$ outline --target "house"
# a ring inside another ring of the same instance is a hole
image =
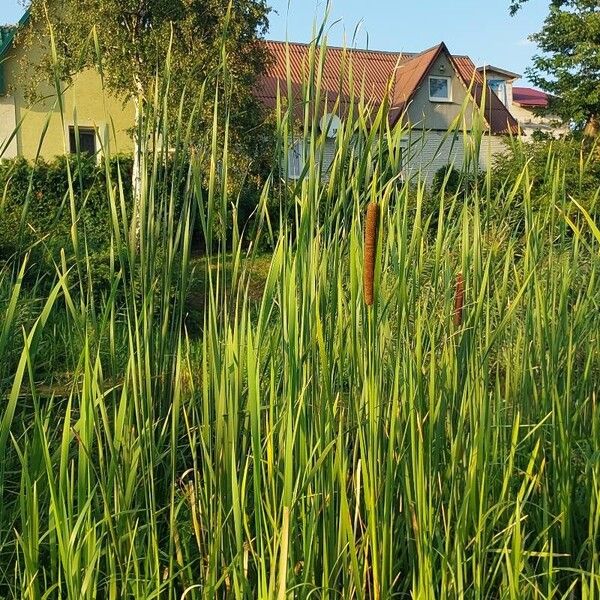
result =
[[[526,87],[517,87],[513,84],[522,77],[521,75],[490,65],[478,68],[478,72],[486,79],[488,86],[492,89],[518,122],[521,135],[526,142],[532,140],[536,132],[543,133],[558,138],[568,133],[569,129],[557,116],[547,114],[541,115],[540,111],[549,107],[550,96],[542,91]]]
[[[563,123],[559,117],[548,114],[540,114],[540,110],[547,109],[549,105],[550,96],[542,91],[531,88],[523,87],[513,87],[513,102],[510,110],[514,117],[518,120],[522,134],[526,140],[532,139],[537,132],[557,138],[564,136],[570,131],[568,125]]]
[[[401,120],[407,125],[405,170],[408,174],[420,172],[430,181],[439,169],[449,164],[459,169],[464,165],[466,154],[463,132],[470,133],[476,117],[483,117],[484,137],[479,158],[480,166],[484,169],[496,155],[504,150],[506,136],[519,134],[518,123],[495,92],[485,86],[484,77],[468,56],[451,54],[444,43],[419,53],[403,53],[327,47],[322,70],[321,86],[323,101],[330,108],[337,105],[337,117],[343,121],[350,105],[353,90],[347,73],[352,72],[355,93],[376,109],[387,99],[389,103],[389,121],[392,126]],[[290,89],[292,97],[287,99],[292,103],[297,118],[302,119],[304,107],[300,101],[309,66],[311,47],[304,44],[266,41],[274,60],[257,87],[257,95],[268,108],[275,109],[279,94],[285,97]],[[297,140],[292,150],[288,171],[291,178],[298,177],[303,169],[301,141]],[[335,147],[335,140],[328,140],[323,163],[331,162]],[[320,106],[316,111],[324,111],[326,107]]]
[[[328,47],[323,67],[322,96],[328,107],[338,106],[335,119],[345,119],[353,94],[347,75],[351,67],[355,84],[363,98],[375,109],[388,100],[390,125],[403,121],[409,132],[404,142],[403,173],[423,173],[429,181],[439,169],[449,164],[459,169],[464,165],[468,150],[463,132],[469,133],[476,121],[483,121],[484,136],[479,158],[480,165],[484,168],[504,149],[506,136],[519,134],[519,124],[509,109],[513,94],[511,85],[517,75],[500,69],[494,71],[504,83],[486,82],[489,72],[477,68],[468,56],[451,54],[444,43],[419,53],[402,53]],[[45,50],[41,47],[26,47],[19,43],[16,26],[0,29],[0,150],[4,158],[23,156],[31,160],[39,154],[47,159],[80,148],[93,154],[108,146],[111,152],[130,152],[133,146],[130,132],[134,122],[134,108],[103,90],[100,76],[93,70],[84,70],[62,89],[64,113],[61,117],[55,89],[40,83],[35,104],[29,104],[22,73],[23,64],[34,61]],[[284,96],[288,89],[288,60],[292,100],[300,98],[309,62],[310,46],[305,44],[264,41],[274,60],[257,83],[255,93],[267,109],[275,109],[279,90]],[[297,139],[290,153],[289,177],[298,177],[303,167],[302,141]],[[324,162],[330,164],[336,151],[333,136],[326,143]],[[296,101],[295,116],[302,117],[304,107]],[[26,12],[19,26],[26,25],[30,16]],[[45,139],[40,147],[40,139],[45,130]]]
[[[489,87],[498,97],[505,107],[510,108],[513,102],[513,85],[516,80],[520,79],[521,75],[501,68],[490,65],[485,65],[476,70],[486,81]]]
[[[38,155],[49,158],[75,150],[78,142],[80,148],[91,153],[97,153],[102,146],[109,146],[112,153],[132,151],[133,147],[130,131],[134,122],[134,110],[132,106],[112,96],[103,90],[101,79],[96,71],[89,69],[77,74],[70,85],[63,85],[62,93],[64,112],[64,121],[61,116],[55,88],[46,84],[40,84],[36,91],[37,101],[31,104],[23,78],[23,67],[26,62],[34,62],[45,50],[40,46],[25,46],[19,43],[18,29],[28,24],[29,14],[28,10],[17,26],[7,26],[0,28],[0,153],[2,158],[22,156],[32,160]],[[42,135],[47,126],[43,144],[39,146]]]

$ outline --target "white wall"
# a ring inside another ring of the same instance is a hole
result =
[[[3,147],[6,140],[14,131],[16,127],[16,117],[15,102],[13,96],[0,97],[0,149]],[[0,158],[13,158],[17,156],[17,140],[15,136]]]
[[[508,146],[509,138],[504,136],[491,135],[487,134],[482,137],[479,161],[480,169],[486,171],[489,167],[493,166],[495,160],[508,152]]]
[[[290,179],[295,180],[299,178],[305,166],[309,154],[309,150],[302,139],[296,139],[288,154],[288,159],[287,172]],[[319,144],[316,159],[321,165],[322,180],[326,181],[329,177],[329,172],[336,154],[336,140],[331,138],[325,138],[323,145]]]
[[[420,174],[427,184],[431,183],[436,172],[449,164],[460,171],[464,166],[467,154],[462,133],[453,136],[444,132],[430,131],[432,132],[413,131],[410,137],[403,140],[403,170],[406,178],[416,180]],[[506,136],[484,135],[482,140],[479,159],[479,166],[483,171],[493,164],[495,158],[507,152]],[[330,166],[335,156],[336,147],[335,140],[326,140],[325,145],[321,148],[322,154],[318,159],[322,160],[322,167],[323,180],[327,180]],[[292,179],[298,178],[304,166],[304,159],[299,155],[294,162],[290,151],[289,170]],[[303,149],[300,154],[305,154]]]
[[[409,139],[404,140],[406,148],[403,159],[405,176],[409,178],[416,178],[420,174],[429,184],[438,170],[451,163],[458,171],[463,168],[465,160],[465,151],[462,134],[458,134],[456,138],[443,132],[432,131],[430,132],[413,132]]]
[[[464,167],[466,158],[468,153],[465,149],[462,134],[458,134],[454,140],[441,132],[425,132],[417,135],[412,134],[410,156],[406,164],[405,170],[408,177],[415,177],[420,171],[427,183],[432,181],[434,175],[442,167],[451,164],[458,170]],[[485,134],[482,139],[479,157],[479,168],[485,171],[500,157],[508,152],[508,140],[507,136]]]

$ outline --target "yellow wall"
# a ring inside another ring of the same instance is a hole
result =
[[[108,145],[111,154],[133,151],[130,131],[134,124],[134,109],[131,103],[124,105],[122,100],[115,98],[102,89],[102,82],[97,72],[93,70],[86,70],[77,75],[70,86],[63,85],[63,99],[64,121],[61,117],[55,89],[47,84],[40,84],[38,91],[44,99],[31,107],[27,101],[22,66],[22,59],[26,50],[30,61],[39,59],[41,50],[35,47],[26,49],[16,46],[4,58],[7,93],[4,104],[13,102],[16,123],[23,121],[17,137],[16,153],[29,159],[35,158],[47,122],[48,128],[39,154],[48,159],[68,151],[68,127],[76,122],[80,126],[95,126],[103,145]]]

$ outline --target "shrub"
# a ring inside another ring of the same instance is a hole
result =
[[[508,220],[513,228],[523,229],[524,212],[522,206],[527,192],[533,210],[537,212],[546,211],[547,207],[557,205],[575,218],[580,218],[580,211],[572,201],[575,200],[593,215],[598,215],[598,191],[600,187],[600,156],[597,146],[573,137],[559,140],[540,140],[527,143],[515,141],[508,145],[506,154],[498,157],[493,166],[491,176],[492,194],[494,201],[492,208],[492,218],[497,219]],[[519,185],[517,189],[512,189],[525,169],[528,179],[528,185]]]
[[[431,187],[432,194],[437,195],[443,191],[447,194],[454,195],[458,193],[464,189],[465,177],[455,168],[449,164],[440,168],[434,175]]]
[[[63,251],[70,265],[74,258],[71,197],[66,156],[62,156],[49,161],[41,159],[33,163],[21,158],[0,162],[0,187],[2,194],[0,209],[0,261],[4,262],[29,250],[31,254],[30,262],[32,269],[40,273],[53,273]],[[112,232],[109,200],[107,196],[107,179],[104,165],[98,165],[93,157],[80,156],[70,158],[74,206],[76,213],[76,232],[88,255],[93,274],[99,278],[99,285],[106,281],[108,270],[108,254]],[[109,164],[112,178],[115,182],[120,168],[127,199],[131,197],[130,187],[132,164],[131,157],[120,156],[112,159]]]
[[[460,171],[450,164],[447,164],[442,167],[434,174],[431,185],[425,198],[424,209],[424,213],[426,217],[431,216],[430,225],[430,231],[436,231],[439,222],[441,202],[440,195],[445,196],[444,207],[444,211],[445,217],[449,217],[451,208],[455,199],[460,206],[465,200],[472,201],[472,196],[471,194],[476,183],[476,177],[471,173]]]

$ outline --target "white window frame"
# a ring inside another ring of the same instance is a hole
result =
[[[430,102],[447,103],[452,103],[452,77],[446,76],[441,76],[433,75],[428,77],[428,93]],[[431,97],[431,81],[434,79],[443,79],[447,81],[448,85],[448,98]]]

